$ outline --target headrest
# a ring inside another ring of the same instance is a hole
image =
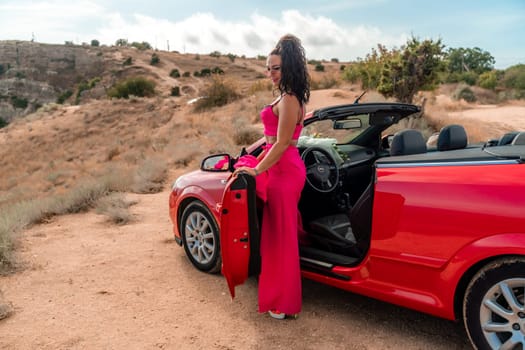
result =
[[[525,145],[525,132],[519,132],[514,138],[511,143],[513,145]]]
[[[412,129],[406,129],[396,133],[392,140],[390,152],[392,156],[406,155],[415,154],[425,153],[427,150],[425,141],[420,131]]]
[[[455,124],[443,127],[439,134],[437,144],[437,149],[440,151],[452,150],[457,149],[461,149],[466,147],[468,142],[466,132],[463,126]]]
[[[518,131],[512,131],[514,132],[509,132],[503,135],[498,142],[498,146],[506,145],[511,144],[514,139],[519,133]]]

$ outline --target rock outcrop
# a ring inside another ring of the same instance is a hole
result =
[[[0,41],[0,118],[8,122],[15,117],[25,115],[34,111],[40,106],[47,103],[56,101],[58,97],[69,91],[72,93],[78,83],[92,79],[99,76],[104,72],[106,63],[104,59],[104,48],[100,47],[44,44],[40,43],[23,41]]]

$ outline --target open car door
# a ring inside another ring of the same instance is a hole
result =
[[[220,241],[222,261],[222,273],[227,281],[232,299],[235,297],[235,286],[243,284],[250,274],[258,273],[260,265],[260,258],[259,253],[260,237],[256,205],[255,180],[251,175],[241,173],[237,176],[231,178],[228,182],[223,195],[220,222]]]

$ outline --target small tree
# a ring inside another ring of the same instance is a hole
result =
[[[502,78],[502,82],[505,87],[513,89],[521,90],[525,90],[525,64],[519,64],[510,67],[506,69]]]
[[[435,41],[427,39],[421,42],[416,38],[412,37],[405,46],[398,50],[394,50],[384,57],[386,58],[382,67],[380,83],[377,90],[382,94],[387,97],[393,96],[400,101],[410,103],[416,92],[420,90],[428,90],[434,88],[437,82],[438,74],[437,74],[441,67],[441,58],[443,54],[443,47],[441,40]]]
[[[91,46],[97,47],[100,46],[100,42],[98,40],[94,39],[92,40],[91,41]]]
[[[171,88],[171,96],[180,96],[180,87],[178,86],[176,86]]]
[[[160,59],[158,55],[155,53],[153,53],[151,58],[150,63],[152,65],[156,65],[160,63]]]
[[[116,46],[128,46],[128,40],[126,39],[117,39],[115,43]]]
[[[148,97],[155,95],[155,82],[141,77],[133,77],[118,83],[111,88],[108,92],[109,97],[119,98],[123,98],[127,99],[129,96]]]
[[[447,67],[450,73],[458,72],[460,73],[473,71],[479,75],[480,74],[492,70],[496,59],[488,52],[476,47],[473,48],[451,48],[448,50],[445,58],[447,62]]]

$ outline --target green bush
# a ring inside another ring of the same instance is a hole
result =
[[[114,98],[129,98],[130,96],[145,97],[150,97],[155,95],[155,82],[142,77],[133,77],[125,80],[114,85],[108,92],[108,96]]]
[[[0,118],[0,128],[2,128],[8,125],[8,122],[1,117]]]
[[[160,63],[160,59],[158,55],[155,53],[153,53],[151,58],[150,63],[152,65],[156,65]]]
[[[73,95],[73,92],[71,90],[67,90],[60,94],[56,101],[58,104],[62,104],[69,98]]]
[[[171,96],[180,96],[180,87],[176,86],[174,87],[172,87],[171,92]]]
[[[203,111],[215,107],[219,107],[227,104],[239,98],[240,94],[236,90],[235,86],[233,84],[222,79],[215,75],[210,86],[209,85],[203,93],[204,97],[198,100],[195,104],[195,111]]]
[[[506,69],[502,78],[502,84],[507,88],[521,90],[525,90],[525,64],[517,64],[519,65],[512,66]]]
[[[458,100],[462,99],[468,102],[474,102],[476,101],[476,97],[474,93],[470,87],[464,84],[460,84],[457,88],[453,94],[453,97],[457,100]]]
[[[170,73],[170,77],[174,78],[178,78],[180,77],[180,73],[178,69],[172,69]]]
[[[91,40],[91,46],[97,47],[100,46],[100,42],[98,40],[94,39],[95,40]]]
[[[23,109],[27,108],[28,104],[28,100],[27,99],[15,96],[12,96],[11,99],[11,103],[14,108],[18,108]]]
[[[117,39],[115,43],[116,46],[122,46],[120,47],[127,46],[128,46],[128,40],[126,39]]]
[[[149,49],[152,49],[152,47],[149,43],[144,41],[145,42],[138,43],[140,42],[132,42],[131,46],[136,48],[142,51]]]
[[[315,71],[322,72],[326,71],[325,70],[325,66],[323,64],[319,63],[315,65]]]
[[[483,88],[492,90],[496,90],[495,89],[498,83],[498,72],[495,70],[491,71],[489,71],[481,74],[478,79],[478,85]]]
[[[211,69],[209,68],[203,68],[202,70],[201,68],[200,75],[201,77],[210,76],[211,74]]]
[[[232,63],[234,62],[237,56],[234,54],[229,53],[228,55],[227,53],[227,56]]]
[[[127,66],[132,64],[132,57],[128,57],[123,63],[123,66]]]
[[[448,83],[459,83],[463,82],[471,86],[475,85],[477,80],[478,80],[478,74],[475,72],[472,71],[468,72],[455,72],[451,73],[446,76],[445,81]]]

